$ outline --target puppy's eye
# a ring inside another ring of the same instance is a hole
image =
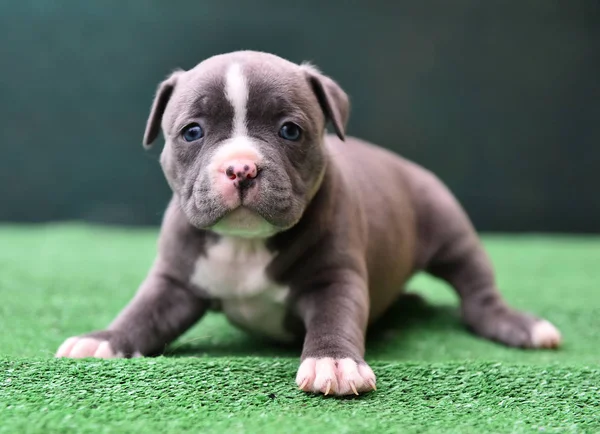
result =
[[[300,127],[294,123],[290,122],[286,122],[280,129],[279,134],[283,139],[291,141],[297,141],[301,138],[302,131]]]
[[[182,134],[183,138],[188,142],[192,142],[197,140],[203,137],[204,133],[200,125],[196,123],[192,123],[187,126],[183,129]]]

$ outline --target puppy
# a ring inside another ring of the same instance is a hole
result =
[[[177,70],[160,84],[145,128],[144,145],[151,146],[162,128],[166,144],[159,160],[173,195],[162,224],[156,260],[132,301],[128,304],[107,329],[67,339],[57,351],[57,357],[133,357],[159,354],[211,309],[220,309],[235,326],[280,341],[304,340],[296,382],[302,391],[338,395],[357,394],[376,389],[376,376],[364,360],[366,328],[398,298],[406,281],[416,272],[425,271],[448,282],[460,296],[462,320],[474,333],[509,346],[529,348],[557,348],[561,339],[559,331],[547,321],[513,309],[504,302],[496,286],[492,265],[462,207],[439,179],[425,169],[381,147],[345,135],[350,108],[348,97],[338,84],[309,64],[298,65],[268,53],[242,51],[211,57],[188,71]],[[327,135],[325,128],[330,122],[336,135]]]

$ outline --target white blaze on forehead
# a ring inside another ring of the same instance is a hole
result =
[[[226,97],[231,104],[234,112],[233,125],[233,136],[247,136],[246,119],[248,96],[248,87],[246,78],[240,65],[235,63],[228,68],[225,79],[225,93]]]
[[[219,147],[213,152],[208,168],[211,179],[212,185],[216,187],[221,183],[225,182],[222,175],[230,164],[239,160],[249,160],[254,162],[260,164],[262,157],[253,139],[249,137],[246,122],[248,95],[248,88],[247,81],[240,64],[234,63],[227,70],[225,76],[225,96],[233,108],[233,118],[232,120],[233,130],[230,138],[221,143]]]
[[[247,136],[236,136],[238,137],[233,137],[221,143],[221,145],[217,148],[213,154],[213,163],[218,165],[221,163],[225,163],[231,160],[242,159],[246,159],[254,161],[257,161],[261,156],[252,139]]]

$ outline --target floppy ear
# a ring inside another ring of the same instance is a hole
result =
[[[310,64],[306,63],[301,65],[307,75],[310,84],[328,121],[332,123],[337,135],[341,140],[345,140],[345,132],[350,110],[350,104],[348,96],[335,81],[319,72],[317,68]]]
[[[150,148],[152,144],[157,137],[160,131],[162,118],[168,102],[176,85],[178,78],[185,71],[181,70],[176,70],[166,79],[159,85],[155,96],[147,122],[143,140],[143,144],[146,149]]]

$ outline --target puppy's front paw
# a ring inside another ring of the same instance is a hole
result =
[[[56,353],[55,357],[80,358],[85,358],[89,357],[100,358],[114,358],[118,355],[112,350],[109,341],[86,337],[71,337],[66,340],[59,348]]]
[[[330,358],[308,358],[303,361],[298,370],[296,378],[296,382],[300,389],[306,392],[321,393],[325,395],[331,394],[339,396],[368,392],[372,390],[376,390],[376,378],[371,368],[364,362],[357,363],[353,359],[347,358],[338,359]]]
[[[65,340],[55,354],[56,357],[77,358],[103,358],[108,359],[112,358],[135,357],[141,357],[141,353],[137,352],[127,351],[127,345],[121,345],[120,340],[115,338],[111,332],[98,332],[88,335],[71,337]]]

